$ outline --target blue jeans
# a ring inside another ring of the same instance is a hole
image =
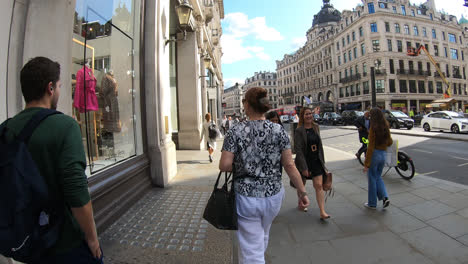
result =
[[[377,199],[382,200],[388,197],[386,190],[385,185],[382,179],[382,174],[383,168],[385,164],[385,150],[379,150],[375,149],[372,156],[372,160],[371,165],[368,171],[368,205],[371,206],[376,207],[377,203]]]
[[[36,262],[33,264],[103,264],[103,253],[100,259],[97,259],[93,257],[87,243],[83,241],[79,246],[65,253],[47,257]],[[101,252],[102,253],[102,249]]]

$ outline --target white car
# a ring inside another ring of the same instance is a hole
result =
[[[282,115],[281,114],[280,119],[282,123],[286,123],[290,122],[290,118],[289,115]]]
[[[444,131],[452,131],[453,133],[468,132],[468,119],[458,113],[450,111],[437,111],[439,112],[434,112],[424,116],[421,123],[425,131],[435,130]]]

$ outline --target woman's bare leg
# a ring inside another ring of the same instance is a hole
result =
[[[320,212],[320,217],[322,218],[326,218],[329,216],[325,211],[324,206],[325,208],[325,203],[323,187],[322,188],[323,179],[322,175],[314,177],[313,178],[313,185],[316,192],[316,198],[317,202]]]

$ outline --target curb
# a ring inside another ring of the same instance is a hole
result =
[[[452,138],[454,137],[436,135],[416,134],[406,133],[402,131],[395,130],[391,130],[391,134],[396,134],[410,136],[421,137],[434,138],[439,139],[443,139],[459,141],[464,141],[468,142],[468,136],[467,134],[467,138]],[[336,128],[348,130],[357,130],[357,128],[345,127],[336,127]]]

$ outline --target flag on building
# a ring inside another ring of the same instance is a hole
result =
[[[311,102],[310,98],[309,98],[306,96],[304,96],[304,98],[307,104],[311,104]]]

